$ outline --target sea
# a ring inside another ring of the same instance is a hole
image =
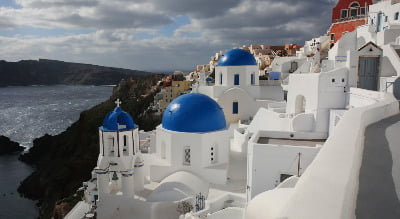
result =
[[[33,140],[46,134],[55,135],[61,133],[74,122],[78,120],[80,112],[90,108],[108,99],[112,93],[113,86],[84,86],[56,85],[54,86],[28,86],[6,87],[0,88],[0,134],[8,137],[26,147],[27,149],[31,147]],[[38,209],[34,201],[21,197],[17,191],[20,182],[30,174],[34,170],[24,163],[19,161],[17,154],[0,156],[0,219],[7,218],[11,218],[30,219],[38,217]]]

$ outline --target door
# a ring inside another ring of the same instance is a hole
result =
[[[377,90],[378,79],[379,71],[379,57],[360,57],[359,62],[359,76],[358,87],[363,89],[372,90]]]

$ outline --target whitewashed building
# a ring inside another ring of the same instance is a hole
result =
[[[227,172],[229,160],[229,137],[226,120],[223,112],[220,106],[211,98],[203,94],[191,93],[179,97],[172,101],[165,111],[162,120],[162,124],[157,127],[156,132],[156,147],[155,154],[159,160],[158,164],[151,165],[150,170],[150,176],[152,181],[160,181],[167,176],[178,171],[188,171],[205,179],[209,182],[219,184],[225,184],[227,177]]]
[[[261,85],[258,74],[258,67],[255,59],[253,55],[247,51],[242,49],[233,49],[224,53],[219,60],[215,69],[215,83],[211,85],[207,85],[206,83],[201,83],[196,87],[194,87],[193,92],[204,94],[216,100],[218,104],[222,107],[227,121],[229,123],[235,123],[241,120],[250,120],[251,118],[260,107],[266,107],[268,103],[283,100],[283,91],[279,81],[264,81]]]

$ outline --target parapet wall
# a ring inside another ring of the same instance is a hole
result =
[[[399,104],[392,94],[375,92],[355,88],[350,91],[349,103],[356,103],[359,107],[350,109],[344,116],[337,126],[334,135],[328,138],[326,142],[313,162],[308,168],[299,180],[285,208],[279,215],[283,218],[324,218],[328,219],[340,218],[344,219],[351,218],[355,218],[355,208],[358,189],[359,171],[361,166],[362,156],[364,145],[364,136],[365,128],[369,125],[396,114],[399,113]],[[361,96],[363,101],[359,102]]]

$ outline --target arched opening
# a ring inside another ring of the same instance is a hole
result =
[[[224,74],[220,73],[220,85],[224,84],[223,83],[223,75]]]
[[[161,147],[161,157],[162,159],[166,159],[166,147],[165,142],[162,142]]]
[[[352,2],[349,7],[352,8],[356,7],[360,7],[359,3],[357,2]]]
[[[358,2],[352,2],[349,7],[350,9],[350,16],[353,17],[357,17],[359,13],[358,12],[360,6]]]
[[[128,137],[129,136],[125,135],[123,137],[123,154],[124,156],[128,156],[129,155],[128,148]]]
[[[305,113],[303,112],[305,112],[306,100],[304,96],[302,95],[298,95],[295,100],[295,114]]]
[[[108,146],[109,151],[108,149],[109,152],[109,156],[114,156],[115,154],[115,147],[114,149],[115,145],[115,141],[114,137],[109,137],[107,143],[109,147]]]

